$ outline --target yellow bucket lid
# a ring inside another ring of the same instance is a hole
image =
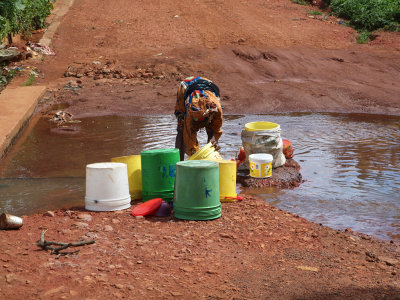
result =
[[[244,128],[248,131],[256,131],[267,130],[271,130],[279,128],[279,124],[274,123],[272,122],[259,121],[255,122],[246,123]]]

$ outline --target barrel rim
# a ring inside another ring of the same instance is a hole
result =
[[[269,163],[273,161],[273,155],[266,153],[254,153],[249,155],[249,161],[260,163]]]
[[[253,121],[255,122],[250,122],[245,124],[245,130],[248,131],[264,131],[275,130],[280,129],[280,125],[276,123],[272,122],[264,121]],[[259,129],[255,129],[251,127],[253,126],[251,125],[260,124],[268,126],[269,125],[273,125],[273,127],[271,128]]]
[[[179,149],[177,148],[163,148],[161,149],[156,149],[142,150],[140,153],[141,157],[143,155],[148,155],[148,156],[160,154],[172,154],[179,153]]]
[[[217,167],[219,166],[218,161],[206,160],[189,160],[185,161],[181,161],[176,163],[177,166],[188,166],[194,168],[202,168],[213,167]]]
[[[89,169],[113,169],[119,167],[127,167],[127,165],[126,163],[118,162],[97,162],[99,163],[94,163],[86,165],[86,168]]]
[[[125,159],[136,158],[140,158],[140,154],[131,154],[133,155],[120,156],[111,158],[111,162],[117,162],[119,161],[115,161],[113,160]]]
[[[220,164],[225,164],[229,165],[231,164],[236,166],[237,162],[233,160],[230,160],[225,159],[221,160],[214,160]],[[211,161],[213,161],[212,159]]]

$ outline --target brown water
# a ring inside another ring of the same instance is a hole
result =
[[[339,229],[348,228],[386,239],[400,239],[400,118],[374,115],[320,114],[279,114],[269,115],[225,116],[223,128],[224,133],[220,141],[222,155],[228,159],[233,157],[241,145],[240,133],[246,122],[265,120],[280,123],[283,137],[291,140],[295,149],[295,158],[301,165],[303,178],[307,181],[298,188],[290,190],[247,190],[246,192],[260,195],[273,205],[300,215],[312,221]],[[90,163],[108,161],[111,157],[136,154],[145,149],[170,148],[174,147],[175,121],[172,116],[128,117],[106,116],[102,117],[82,119],[80,123],[58,128],[46,120],[40,120],[22,142],[13,149],[0,164],[0,212],[4,211],[18,215],[84,204],[85,165]],[[204,131],[199,134],[202,146],[207,138]]]

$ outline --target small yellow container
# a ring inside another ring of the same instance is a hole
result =
[[[236,161],[226,160],[219,160],[219,175],[220,197],[220,202],[233,202],[237,199],[232,199],[237,197],[236,189],[236,185],[237,165]]]
[[[271,130],[280,129],[280,125],[272,122],[259,121],[255,122],[246,123],[244,128],[248,131],[258,131]]]
[[[218,151],[217,152],[210,142],[208,143],[189,158],[188,160],[222,160],[222,158]]]
[[[262,153],[258,153],[256,154],[251,154],[249,157],[250,176],[256,178],[266,178],[272,176],[272,166],[273,156],[269,154]]]
[[[128,177],[129,185],[129,191],[132,199],[142,199],[142,184],[141,161],[141,155],[129,155],[131,156],[126,156],[111,158],[111,162],[118,162],[127,164]]]

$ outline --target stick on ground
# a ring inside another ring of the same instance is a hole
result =
[[[40,235],[40,239],[37,243],[38,246],[47,251],[50,250],[51,255],[52,254],[56,254],[57,258],[62,255],[74,254],[79,252],[79,250],[71,251],[67,251],[61,252],[59,251],[64,250],[70,247],[76,247],[93,244],[95,243],[95,240],[81,241],[73,243],[65,243],[53,241],[47,241],[43,238],[47,230],[43,230]],[[60,247],[53,247],[54,245]]]

